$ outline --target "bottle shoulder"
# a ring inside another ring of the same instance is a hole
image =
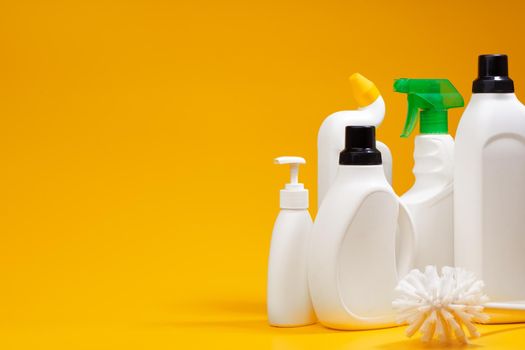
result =
[[[308,210],[281,209],[278,214],[274,224],[274,231],[280,227],[284,226],[292,228],[297,228],[303,226],[307,226],[312,225],[313,220]]]
[[[377,165],[340,165],[338,168],[336,177],[334,183],[329,191],[335,192],[335,193],[343,191],[354,191],[358,192],[384,189],[388,191],[392,191],[392,189],[384,175],[384,169],[382,164]]]
[[[467,107],[460,120],[456,135],[456,151],[460,154],[467,150],[471,151],[477,149],[482,148],[494,138],[505,137],[511,137],[525,138],[525,106],[516,98],[501,99],[496,96],[492,98],[473,98]],[[489,95],[498,95],[496,94],[486,94]]]
[[[329,217],[334,217],[340,215],[333,212],[342,213],[343,211],[350,212],[355,209],[362,200],[370,194],[377,192],[384,192],[391,196],[395,197],[395,193],[385,177],[384,170],[382,165],[373,165],[371,166],[339,166],[335,180],[328,190],[322,202],[317,215],[316,221],[325,215]]]
[[[397,202],[397,197],[389,185],[366,183],[359,184],[353,183],[342,184],[338,186],[335,184],[330,188],[322,203],[317,215],[316,221],[321,221],[326,218],[329,221],[333,222],[333,218],[345,216],[348,217],[352,217],[361,205],[371,196],[375,194],[383,194],[386,198]]]
[[[510,128],[516,125],[525,124],[525,106],[515,97],[500,98],[497,96],[474,96],[467,106],[460,120],[460,127],[464,124],[470,128],[482,131],[488,127],[494,130],[500,130],[506,128]],[[496,94],[486,94],[489,95],[498,95]]]
[[[285,209],[281,208],[278,214],[277,218],[283,218],[297,220],[303,220],[307,219],[311,220],[311,216],[308,210],[309,209]]]
[[[494,99],[487,98],[468,106],[460,122],[456,136],[455,157],[454,166],[455,180],[459,181],[473,183],[480,180],[483,176],[482,167],[487,164],[493,164],[504,155],[512,155],[512,157],[504,157],[504,159],[517,159],[525,156],[525,108],[517,98],[496,99],[497,95]]]
[[[441,185],[433,185],[425,186],[423,185],[418,187],[414,186],[404,194],[401,196],[401,200],[406,204],[411,206],[415,205],[419,205],[425,207],[429,207],[433,206],[438,203],[444,201],[451,200],[453,193],[453,185],[452,181],[447,184]]]

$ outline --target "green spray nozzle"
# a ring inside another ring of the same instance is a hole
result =
[[[414,129],[417,119],[418,113],[421,109],[420,118],[420,132],[424,134],[448,134],[448,109],[464,106],[464,101],[461,95],[448,79],[413,79],[404,78],[395,80],[394,85],[394,91],[408,94],[408,112],[403,132],[400,137],[408,137]]]

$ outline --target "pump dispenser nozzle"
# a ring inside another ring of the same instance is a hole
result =
[[[420,117],[420,132],[423,134],[448,134],[448,109],[464,106],[464,101],[461,95],[448,79],[411,79],[403,78],[395,80],[394,85],[394,91],[408,94],[408,111],[404,128],[401,137],[408,137],[414,129],[417,119],[418,112],[421,110]]]
[[[303,157],[288,156],[284,156],[273,159],[275,164],[290,164],[290,183],[285,184],[285,188],[280,190],[280,205],[282,209],[308,209],[308,190],[304,188],[303,184],[298,182],[299,165],[307,163]]]

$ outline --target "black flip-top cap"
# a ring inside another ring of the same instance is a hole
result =
[[[508,59],[507,55],[501,54],[489,54],[485,55],[480,55],[478,59],[478,78],[473,82],[472,93],[510,93],[514,92],[514,86],[513,82],[508,75]]]
[[[339,162],[340,165],[377,165],[382,164],[381,153],[376,149],[375,128],[374,126],[347,126],[345,130],[345,149],[340,153]]]

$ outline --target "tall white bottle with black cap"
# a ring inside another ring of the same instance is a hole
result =
[[[414,248],[414,231],[410,217],[406,209],[386,179],[381,160],[381,153],[376,149],[375,138],[375,128],[371,126],[347,126],[346,131],[346,147],[340,154],[338,171],[334,182],[328,191],[320,207],[312,229],[308,265],[310,291],[314,308],[320,322],[328,327],[338,329],[366,329],[392,326],[396,324],[391,304],[395,287],[399,278],[407,272],[411,264]]]
[[[457,266],[473,271],[485,282],[487,294],[492,301],[506,304],[509,307],[525,304],[525,106],[519,101],[514,93],[514,85],[508,74],[508,59],[506,55],[481,55],[478,62],[478,77],[473,84],[473,95],[462,116],[456,133],[454,175],[455,262]],[[507,313],[500,315],[491,315],[491,322],[512,321],[525,321],[525,312],[514,316]]]
[[[275,159],[275,164],[289,164],[291,173],[290,183],[286,184],[285,188],[280,191],[280,211],[273,228],[269,259],[267,294],[267,308],[269,325],[283,327],[291,327],[302,326],[315,323],[316,319],[311,302],[308,286],[307,267],[307,252],[308,240],[312,225],[312,219],[308,211],[309,200],[308,191],[298,180],[299,164],[305,164],[305,160],[300,157],[280,157]]]

